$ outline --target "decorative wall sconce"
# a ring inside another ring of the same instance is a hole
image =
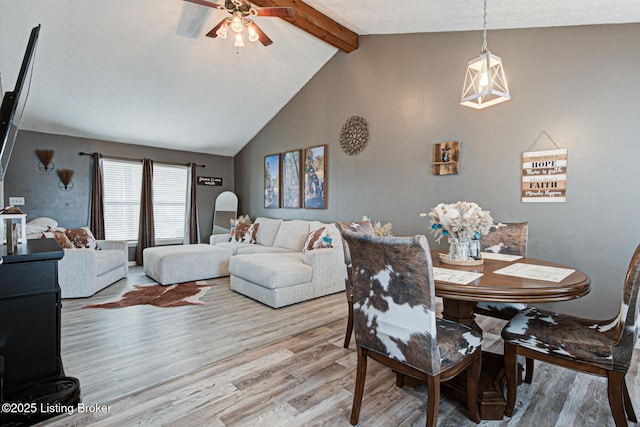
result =
[[[50,172],[54,170],[54,165],[52,161],[55,151],[48,149],[36,149],[36,154],[39,160],[38,166],[39,170],[46,172]]]
[[[73,176],[74,172],[73,170],[65,169],[58,169],[57,172],[61,182],[58,183],[58,188],[64,191],[70,191],[73,187],[73,183],[71,180]]]

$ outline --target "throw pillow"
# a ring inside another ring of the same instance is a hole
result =
[[[234,228],[234,232],[231,241],[241,243],[247,243],[256,244],[256,233],[258,229],[259,225],[258,223],[248,224],[242,223],[238,223]]]
[[[53,219],[45,217],[38,217],[26,223],[26,234],[34,234],[41,233],[46,231],[55,230],[58,225],[58,223]]]
[[[315,249],[326,248],[332,248],[332,239],[327,233],[326,227],[321,227],[316,230],[311,232],[306,239],[304,246],[304,252]]]
[[[79,249],[84,248],[95,249],[99,249],[97,242],[91,231],[88,226],[75,229],[66,229],[65,233],[71,242],[74,248],[78,248]]]
[[[63,249],[69,249],[73,248],[72,243],[65,233],[60,231],[50,231],[48,232],[43,232],[41,238],[54,238],[59,245]]]

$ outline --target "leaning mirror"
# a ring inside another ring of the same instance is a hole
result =
[[[225,234],[230,233],[230,229],[231,221],[234,221],[237,217],[238,198],[233,192],[225,191],[218,195],[215,202],[213,227],[212,234]]]

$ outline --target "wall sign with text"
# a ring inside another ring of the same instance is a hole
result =
[[[568,149],[555,149],[551,150],[530,152],[524,152],[522,158],[522,185],[521,190],[522,202],[566,202],[566,193]]]
[[[223,178],[198,176],[197,179],[197,185],[218,186],[222,186],[223,180]]]

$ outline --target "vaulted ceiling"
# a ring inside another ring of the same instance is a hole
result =
[[[178,0],[3,0],[0,4],[0,79],[4,92],[13,89],[31,28],[42,23],[29,98],[21,125],[22,129],[58,134],[231,156],[240,151],[337,51],[348,52],[357,47],[357,35],[478,30],[482,28],[482,0],[397,0],[393,2],[381,0],[354,1],[332,0],[255,0],[257,6],[292,6],[298,14],[289,20],[261,16],[254,19],[274,42],[270,47],[249,43],[237,53],[231,40],[211,39],[203,35],[228,14],[223,11]],[[636,0],[538,0],[488,0],[488,29],[561,26],[640,22],[640,3]]]

